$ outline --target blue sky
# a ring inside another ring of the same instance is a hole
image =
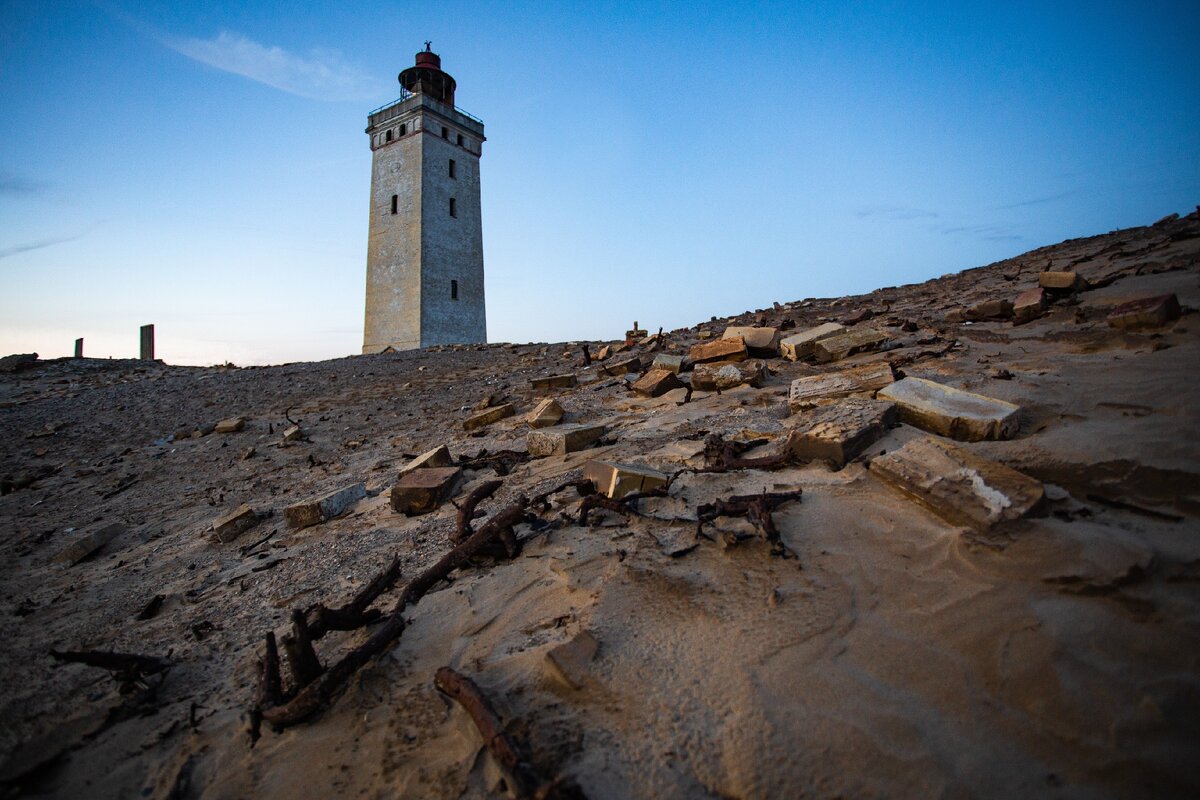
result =
[[[7,2],[0,11],[0,353],[36,351],[44,357],[67,355],[80,335],[90,356],[135,357],[139,324],[156,323],[159,355],[172,363],[274,363],[345,356],[361,349],[370,156],[365,113],[398,97],[396,75],[428,38],[458,82],[457,101],[488,126],[481,175],[489,338],[495,342],[618,338],[633,320],[669,329],[782,301],[862,292],[976,266],[1069,238],[1150,222],[1200,203],[1200,4],[1194,3],[493,3],[331,3],[312,8],[280,3]]]

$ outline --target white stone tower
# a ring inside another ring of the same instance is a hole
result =
[[[411,349],[439,344],[486,342],[479,161],[485,139],[483,122],[454,106],[455,80],[440,69],[440,58],[427,47],[416,55],[415,65],[399,73],[402,98],[369,114],[367,131],[373,153],[363,353]]]

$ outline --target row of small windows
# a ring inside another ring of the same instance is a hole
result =
[[[390,213],[395,216],[398,212],[398,195],[394,193],[391,197]],[[457,207],[456,198],[449,198],[449,213],[451,217],[457,218]]]
[[[396,133],[396,129],[388,129],[385,133],[385,143],[394,141]],[[456,134],[455,144],[459,146],[465,146],[465,137],[461,134]],[[442,126],[441,131],[441,137],[446,140],[449,140],[450,131],[448,127]],[[407,124],[401,124],[398,129],[398,136],[405,136],[407,133]]]

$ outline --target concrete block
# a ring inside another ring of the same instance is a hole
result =
[[[215,424],[211,423],[203,423],[195,428],[192,432],[191,436],[194,438],[202,438],[214,432],[215,430]]]
[[[551,677],[568,689],[579,689],[584,685],[589,673],[590,664],[594,659],[598,649],[598,642],[591,633],[584,631],[574,637],[571,641],[553,648],[546,654],[546,666]]]
[[[840,360],[855,354],[877,350],[889,339],[888,335],[884,332],[868,328],[851,331],[822,339],[813,344],[813,353],[817,361],[822,363]]]
[[[546,398],[525,417],[527,424],[535,428],[549,427],[558,424],[564,416],[565,411],[559,402],[552,398]]]
[[[648,397],[658,397],[670,391],[684,386],[675,373],[665,369],[652,369],[632,384],[631,388],[638,394]]]
[[[778,352],[780,334],[777,328],[769,327],[758,327],[732,326],[725,329],[722,339],[742,338],[748,351],[753,355],[770,356],[776,356]]]
[[[724,391],[743,384],[761,388],[767,376],[766,363],[760,360],[749,360],[742,362],[734,362],[699,364],[694,368],[691,383],[693,389],[704,391]]]
[[[213,536],[219,543],[228,543],[233,541],[260,522],[263,517],[247,504],[243,504],[214,520],[211,526]]]
[[[78,338],[75,340],[74,351],[74,358],[83,358],[83,350],[84,338]]]
[[[787,450],[799,460],[826,460],[840,468],[860,454],[863,450],[883,436],[896,419],[896,407],[893,403],[859,398],[846,398],[836,403],[819,407],[803,412],[797,425],[788,435]]]
[[[900,421],[928,431],[963,441],[978,441],[988,439],[1005,439],[1015,433],[1018,425],[1017,415],[1021,408],[1013,404],[916,377],[907,377],[880,390],[877,398],[897,403]]]
[[[284,442],[291,442],[301,440],[304,435],[302,429],[297,425],[293,425],[284,430],[282,437]]]
[[[390,502],[393,509],[410,516],[433,511],[450,498],[458,487],[462,477],[462,468],[452,467],[428,467],[413,470],[401,477],[397,484],[391,489]]]
[[[463,422],[463,429],[469,431],[485,427],[502,419],[513,416],[515,412],[513,404],[505,404],[485,410],[470,417]]]
[[[634,492],[645,492],[665,485],[668,479],[668,475],[644,466],[602,461],[588,461],[584,467],[584,477],[592,482],[598,491],[613,499],[617,499]]]
[[[871,473],[952,523],[984,530],[996,523],[1021,517],[1037,508],[1043,500],[1044,490],[1041,483],[1013,469],[975,454],[961,446],[941,439],[924,438],[911,441],[897,450],[873,459],[869,468]]]
[[[1020,324],[1031,321],[1041,316],[1047,305],[1045,289],[1036,287],[1020,294],[1013,303],[1014,324]]]
[[[215,432],[224,434],[238,432],[242,430],[245,426],[246,420],[244,417],[235,417],[222,420],[215,425]]]
[[[344,513],[354,504],[366,496],[365,484],[358,483],[329,493],[319,498],[295,504],[284,509],[284,516],[289,525],[298,529],[312,526],[336,517]]]
[[[641,371],[641,362],[640,358],[635,356],[630,358],[623,359],[604,364],[600,370],[606,375],[619,377],[629,373],[635,373]]]
[[[578,423],[557,426],[531,432],[527,438],[527,449],[531,456],[540,457],[555,455],[563,455],[581,450],[596,442],[608,430],[604,424],[588,424]]]
[[[414,458],[399,470],[399,478],[416,469],[446,467],[453,465],[453,458],[447,446],[440,445]]]
[[[971,307],[965,312],[966,319],[974,321],[993,320],[1002,320],[1012,318],[1014,311],[1014,305],[1011,301],[1004,299],[986,300]]]
[[[140,326],[140,360],[154,360],[154,349],[155,345],[154,328],[153,324]]]
[[[563,374],[565,375],[547,376],[531,379],[531,387],[536,390],[543,390],[557,388],[571,388],[577,386],[577,378],[575,374]]]
[[[813,347],[816,342],[845,332],[846,328],[840,324],[830,322],[791,335],[781,340],[780,345],[780,352],[783,357],[793,361],[804,359],[813,354]]]
[[[1044,289],[1059,291],[1073,291],[1083,288],[1085,282],[1075,271],[1046,271],[1039,273],[1039,286]]]
[[[689,360],[696,364],[717,361],[739,361],[749,357],[745,342],[738,336],[737,338],[713,340],[695,345],[689,350]]]
[[[90,557],[119,535],[125,531],[125,526],[120,523],[111,523],[76,539],[53,557],[54,561],[72,566]]]
[[[1106,317],[1107,322],[1111,327],[1127,330],[1135,330],[1159,327],[1180,317],[1181,309],[1175,294],[1166,294],[1129,301],[1116,306]]]
[[[594,357],[595,360],[602,361],[606,360],[611,354],[611,349],[610,345],[602,345],[597,351]]]
[[[861,394],[870,395],[895,381],[891,366],[886,361],[858,366],[833,372],[799,378],[792,382],[789,394],[789,407],[794,412],[817,405],[823,400]]]
[[[651,365],[651,369],[666,369],[678,375],[682,371],[683,365],[683,356],[675,355],[664,353],[658,353],[655,357]]]

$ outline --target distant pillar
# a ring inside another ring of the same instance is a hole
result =
[[[140,331],[140,360],[154,360],[154,324],[142,325]]]
[[[83,346],[84,338],[78,338],[75,340],[74,355],[75,358],[83,358]]]

